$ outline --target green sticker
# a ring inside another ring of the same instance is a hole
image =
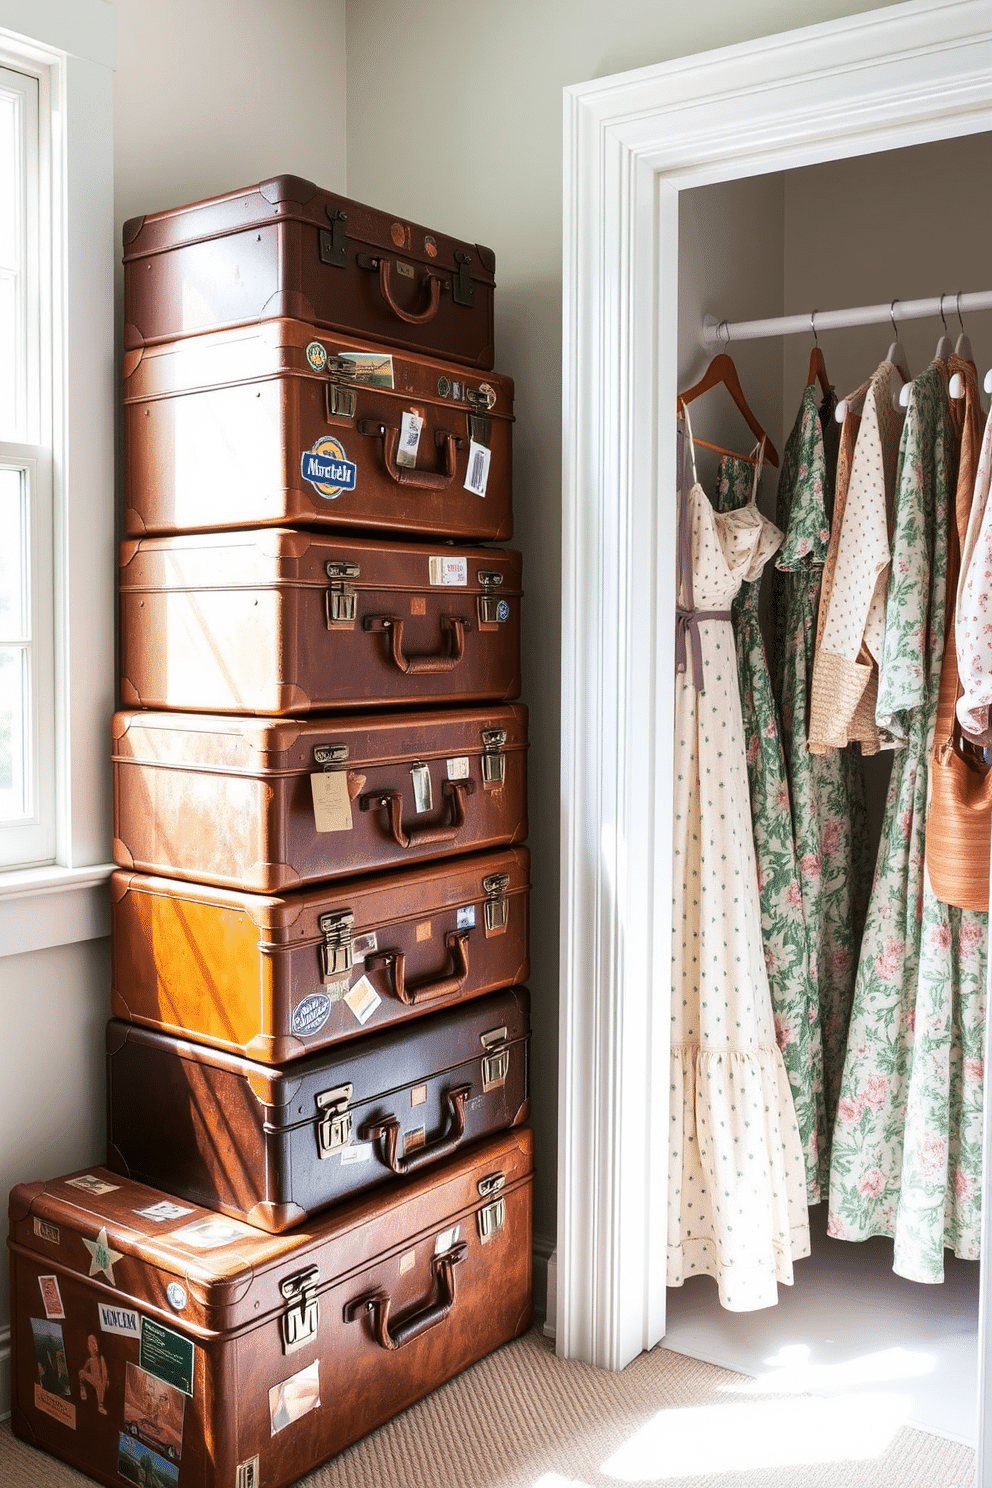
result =
[[[193,1342],[146,1317],[142,1317],[139,1362],[142,1369],[191,1397],[193,1393],[194,1359],[194,1346]]]
[[[451,394],[451,382],[447,377],[441,376],[438,381],[438,392],[441,397],[446,398]]]

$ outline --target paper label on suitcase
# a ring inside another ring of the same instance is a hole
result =
[[[355,490],[357,481],[357,465],[349,460],[343,445],[334,436],[324,435],[318,439],[310,450],[301,455],[301,474],[321,495],[330,500],[336,499],[343,491]]]
[[[439,555],[429,557],[429,579],[432,586],[468,586],[468,558],[451,555]]]
[[[319,1359],[269,1390],[270,1434],[274,1436],[304,1415],[320,1407],[319,1370]]]
[[[401,423],[396,458],[396,465],[409,468],[415,467],[424,420],[414,412],[404,411],[401,416]]]
[[[65,1314],[57,1277],[53,1275],[40,1275],[38,1278],[46,1319],[65,1319]]]
[[[433,810],[432,784],[429,766],[422,764],[412,766],[410,772],[412,780],[414,800],[414,809],[417,814],[427,813]]]
[[[146,1372],[129,1360],[126,1367],[124,1399],[124,1422],[127,1433],[173,1462],[180,1460],[182,1453],[185,1395],[170,1384]]]
[[[381,999],[364,974],[343,999],[354,1015],[359,1024],[364,1025],[380,1005]]]
[[[447,778],[452,781],[470,778],[470,761],[468,756],[461,756],[447,759],[446,764]]]
[[[195,1346],[192,1341],[147,1317],[142,1317],[139,1358],[140,1368],[188,1396],[193,1395],[194,1365]]]
[[[470,444],[464,488],[471,493],[485,498],[491,459],[491,450],[473,439]]]
[[[352,806],[347,774],[342,771],[321,771],[310,774],[316,832],[323,833],[353,830]]]
[[[393,359],[391,355],[384,355],[370,351],[365,352],[340,351],[335,354],[338,361],[353,363],[355,367],[350,379],[368,385],[388,389],[394,388]]]
[[[180,1242],[197,1250],[208,1251],[222,1247],[249,1236],[258,1235],[251,1228],[225,1216],[215,1215],[193,1222],[177,1230],[170,1232],[169,1238]]]

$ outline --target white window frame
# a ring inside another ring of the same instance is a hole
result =
[[[106,881],[111,870],[110,723],[114,705],[114,341],[113,91],[114,9],[106,0],[0,0],[0,64],[38,76],[41,96],[40,146],[49,152],[51,190],[45,204],[52,220],[51,309],[41,354],[41,377],[51,410],[51,553],[54,725],[54,847],[46,866],[0,870],[0,956],[80,941],[109,933]]]

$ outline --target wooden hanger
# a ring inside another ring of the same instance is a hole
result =
[[[827,374],[824,357],[819,347],[815,345],[810,354],[807,387],[813,386],[814,382],[818,382],[824,397],[828,397],[832,390]]]
[[[677,415],[681,415],[684,405],[693,401],[721,383],[726,387],[753,434],[763,445],[762,459],[776,468],[779,464],[777,452],[748,404],[741,387],[736,367],[728,353],[718,353],[711,361],[701,379],[691,387],[677,396]],[[735,455],[743,459],[755,459],[695,437],[695,443],[720,453]]]

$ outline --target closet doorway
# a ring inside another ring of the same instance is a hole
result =
[[[754,180],[755,212],[772,175],[992,131],[992,33],[987,0],[914,0],[855,17],[575,87],[566,93],[563,606],[563,874],[557,1329],[559,1351],[615,1369],[665,1336],[665,1224],[671,916],[672,701],[674,606],[674,403],[680,374],[680,308],[692,276],[679,261],[680,196],[703,188]],[[782,299],[773,307],[701,304],[696,308],[738,319],[811,307]],[[783,363],[809,352],[763,342],[778,367],[770,385],[785,387]],[[903,294],[990,288],[990,284],[939,282]],[[981,1431],[979,1484],[992,1488],[992,1459]],[[990,1267],[982,1276],[982,1364],[988,1351],[984,1317]],[[702,242],[692,269],[698,285],[708,248]],[[894,233],[889,281],[896,280],[900,245]],[[935,343],[940,327],[925,324],[927,339]],[[837,384],[844,380],[838,332]],[[851,297],[852,305],[891,295]]]

